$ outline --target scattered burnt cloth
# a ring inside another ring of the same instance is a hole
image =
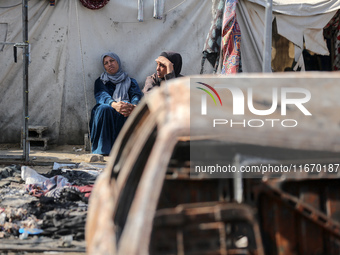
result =
[[[87,212],[79,208],[77,209],[71,209],[73,210],[66,209],[62,209],[51,211],[45,214],[44,217],[42,229],[44,230],[44,234],[51,236],[56,238],[64,235],[68,235],[72,234],[75,240],[84,239],[85,227]]]
[[[214,14],[213,20],[208,34],[204,45],[202,61],[201,62],[201,69],[200,74],[203,74],[205,60],[207,59],[209,62],[214,68],[214,74],[215,72],[216,74],[219,63],[219,58],[221,46],[222,34],[222,29],[223,11],[225,3],[225,0],[219,0],[219,2]]]
[[[85,228],[88,205],[88,198],[84,196],[92,190],[86,186],[73,187],[75,186],[58,186],[63,177],[59,175],[53,176],[47,181],[35,192],[42,194],[33,200],[26,199],[26,195],[30,197],[28,194],[21,192],[26,184],[13,188],[3,188],[0,199],[3,203],[6,199],[14,200],[17,198],[23,200],[19,206],[10,206],[6,205],[6,216],[5,221],[6,229],[2,225],[0,231],[4,234],[1,242],[6,242],[6,239],[13,239],[13,236],[20,237],[19,226],[30,223],[35,223],[37,227],[43,231],[39,236],[39,240],[44,237],[61,240],[59,239],[64,236],[72,235],[73,239],[79,241],[83,242],[85,238]],[[16,169],[20,172],[20,167],[12,166],[4,170],[9,173]],[[72,243],[72,247],[77,247],[78,243]],[[28,237],[27,242],[32,241],[31,237]],[[5,212],[4,207],[0,212]],[[19,192],[11,192],[16,189]],[[51,195],[51,197],[45,196],[46,195]],[[14,177],[8,177],[8,179]]]
[[[87,207],[79,207],[76,203],[72,202],[56,202],[45,197],[41,197],[39,202],[32,202],[26,206],[28,213],[33,214],[39,219],[42,220],[41,226],[40,227],[43,231],[42,235],[54,238],[59,238],[66,235],[73,235],[74,240],[84,240],[85,227],[87,212]]]
[[[43,175],[44,177],[49,178],[45,182],[37,184],[30,184],[26,186],[26,190],[28,191],[30,195],[40,198],[42,197],[51,198],[55,201],[60,201],[58,202],[67,201],[82,201],[88,204],[88,199],[90,196],[94,183],[97,177],[84,171],[79,171],[73,170],[64,172],[61,170],[53,170]]]
[[[91,194],[92,190],[94,186],[95,185],[88,185],[84,186],[72,186],[78,189],[83,195],[84,197],[84,201],[86,201],[86,198],[89,198]]]
[[[3,179],[10,177],[14,177],[17,176],[21,177],[21,167],[16,165],[11,165],[13,166],[7,166],[3,168],[0,168],[0,180]]]
[[[52,177],[41,183],[30,184],[26,185],[26,189],[29,193],[29,194],[34,196],[37,197],[45,196],[50,192],[56,189],[60,189],[71,185],[66,178],[60,175],[57,175]]]
[[[55,199],[53,200],[61,201],[59,202],[72,201],[82,201],[86,202],[84,196],[77,187],[70,186],[66,186],[64,187],[56,188],[50,191],[45,194],[45,197],[50,197]]]
[[[42,175],[48,178],[50,178],[57,175],[60,175],[66,178],[72,185],[83,186],[94,184],[95,180],[96,180],[96,176],[93,175],[85,172],[83,171],[79,171],[75,170],[63,172],[62,170],[58,169],[59,170],[54,170]]]

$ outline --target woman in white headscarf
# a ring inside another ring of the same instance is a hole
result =
[[[101,59],[104,71],[99,78],[95,81],[94,90],[95,99],[97,104],[93,108],[91,113],[90,128],[92,148],[92,153],[97,154],[108,155],[121,129],[127,118],[140,100],[142,96],[138,83],[133,79],[128,76],[128,74],[121,69],[121,63],[119,58],[115,53],[109,52],[102,55]]]

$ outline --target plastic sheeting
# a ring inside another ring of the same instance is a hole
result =
[[[262,72],[262,64],[263,50],[264,40],[263,42],[264,34],[264,16],[261,20],[258,16],[252,15],[252,13],[245,5],[245,1],[239,0],[236,11],[237,18],[241,31],[241,41],[242,39],[241,48],[242,70],[244,72]],[[265,9],[262,7],[254,4],[254,6],[257,6],[261,9]],[[264,11],[261,13],[264,14]],[[250,17],[252,16],[252,20]]]
[[[153,18],[153,1],[144,1],[144,22],[138,22],[138,6],[137,1],[111,1],[105,6],[98,10],[91,10],[86,8],[77,0],[59,0],[54,7],[49,5],[49,1],[35,0],[29,0],[29,39],[31,46],[31,63],[29,67],[29,125],[49,126],[47,135],[51,138],[51,143],[66,144],[84,144],[84,134],[88,132],[88,122],[89,114],[95,103],[93,92],[93,86],[95,79],[102,73],[102,67],[100,61],[100,55],[107,51],[113,51],[120,56],[124,70],[128,72],[131,77],[135,78],[142,88],[147,76],[155,72],[156,65],[154,61],[161,52],[166,50],[179,52],[183,58],[183,66],[182,73],[186,75],[199,74],[204,42],[211,23],[211,1],[197,0],[180,0],[166,1],[162,20]],[[13,47],[10,45],[0,46],[0,143],[19,142],[21,138],[21,129],[23,120],[22,51],[18,48],[18,63],[13,62]],[[0,41],[13,42],[22,42],[22,5],[9,8],[0,8]],[[0,7],[16,5],[13,0],[2,0]],[[212,69],[204,71],[210,73]]]
[[[330,12],[328,10],[323,14],[316,15],[298,16],[299,17],[273,12],[273,20],[275,17],[277,23],[278,33],[294,43],[295,47],[295,59],[298,63],[298,66],[304,70],[302,51],[305,48],[315,53],[322,55],[327,55],[329,54],[326,43],[323,36],[323,29],[335,14],[337,9],[340,9],[340,2],[338,1],[336,8],[333,6],[334,10]],[[259,4],[251,3],[254,1],[240,0],[239,1],[237,12],[237,16],[241,29],[242,40],[241,49],[242,67],[244,72],[262,72],[262,58],[264,41],[265,12],[265,8]],[[290,0],[290,2],[299,2]],[[260,0],[255,2],[261,2]]]

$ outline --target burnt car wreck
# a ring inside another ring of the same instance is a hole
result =
[[[301,73],[288,75],[278,74],[235,75],[229,79],[230,84],[249,86],[249,78],[254,88],[261,87],[260,93],[254,94],[254,101],[260,104],[269,100],[263,88],[271,85],[274,77],[276,87],[308,86],[312,97],[318,97],[318,105],[307,105],[313,115],[309,118],[300,117],[301,111],[291,106],[288,113],[300,124],[289,132],[266,125],[257,129],[246,127],[239,129],[228,129],[222,132],[211,128],[212,120],[230,118],[223,110],[217,111],[217,117],[209,116],[204,121],[192,117],[201,114],[201,108],[192,106],[194,102],[200,105],[201,96],[200,91],[194,92],[190,88],[193,77],[177,79],[165,84],[145,98],[126,123],[114,146],[105,170],[97,179],[90,201],[85,234],[88,254],[260,254],[340,254],[340,234],[339,149],[340,118],[336,109],[340,105],[336,100],[336,83],[340,75],[335,73]],[[212,176],[205,171],[195,171],[194,165],[203,165],[203,155],[214,165],[234,166],[238,169],[249,169],[247,173],[234,172],[224,178],[219,175]],[[280,170],[268,171],[262,166],[270,164]],[[229,91],[219,91],[221,98],[227,96]],[[280,111],[275,111],[271,117],[277,119]],[[228,107],[232,107],[233,102],[222,102]],[[208,107],[213,107],[214,103],[208,101]],[[262,171],[249,171],[261,167]],[[222,153],[223,159],[216,156]],[[323,104],[326,97],[328,104]],[[206,148],[201,153],[199,148]]]

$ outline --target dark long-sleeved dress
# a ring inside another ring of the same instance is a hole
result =
[[[95,82],[94,93],[97,104],[94,107],[91,112],[90,129],[92,148],[92,153],[97,154],[108,155],[121,129],[127,118],[120,114],[115,109],[111,107],[111,103],[114,102],[112,96],[117,86],[110,81],[104,84],[99,77]],[[138,104],[142,96],[141,91],[136,80],[131,78],[131,85],[128,91],[128,93],[130,100],[129,102],[135,105]]]

